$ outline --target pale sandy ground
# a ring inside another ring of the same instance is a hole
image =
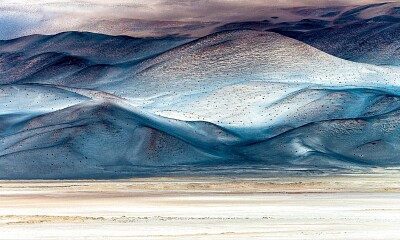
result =
[[[400,175],[396,173],[318,177],[238,179],[220,178],[178,179],[162,178],[103,181],[0,181],[0,239],[190,239],[363,239],[400,239]]]

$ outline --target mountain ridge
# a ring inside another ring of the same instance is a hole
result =
[[[184,175],[184,169],[190,167],[193,175],[199,168],[199,174],[208,174],[201,169],[213,169],[213,174],[221,168],[232,167],[232,175],[245,166],[263,173],[263,168],[338,171],[357,169],[367,170],[376,167],[397,167],[400,149],[397,136],[400,101],[400,72],[395,69],[344,60],[330,55],[304,43],[277,33],[251,30],[232,30],[217,33],[173,47],[155,54],[147,52],[148,58],[133,64],[119,65],[112,61],[102,65],[82,57],[82,62],[61,51],[50,52],[31,58],[22,50],[7,57],[22,65],[26,62],[31,68],[13,69],[14,73],[26,73],[33,68],[31,76],[19,81],[12,81],[10,71],[1,76],[0,95],[4,101],[0,102],[0,179],[108,178],[131,177],[153,169],[146,175],[163,176],[163,169],[174,169]],[[15,64],[2,60],[0,67]],[[69,48],[68,44],[55,46]],[[35,59],[41,67],[35,68]],[[379,152],[386,153],[377,158]],[[58,66],[53,69],[45,66]]]

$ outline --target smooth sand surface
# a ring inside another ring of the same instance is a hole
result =
[[[159,178],[101,181],[0,181],[0,239],[190,239],[363,239],[400,239],[400,174],[380,174],[308,177],[239,179],[231,178],[209,178],[187,179]]]

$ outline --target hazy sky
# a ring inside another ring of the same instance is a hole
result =
[[[69,1],[61,0],[37,0],[33,1],[15,0],[0,0],[0,39],[7,39],[35,33],[49,34],[72,30],[101,32],[109,34],[123,34],[139,36],[153,36],[162,35],[169,32],[173,34],[189,32],[196,35],[201,35],[209,29],[221,23],[249,20],[261,20],[272,14],[279,14],[282,8],[306,6],[353,5],[382,2],[378,0],[252,0],[127,0],[73,0]]]

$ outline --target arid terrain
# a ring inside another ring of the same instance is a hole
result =
[[[399,175],[395,172],[382,174],[378,172],[365,175],[348,175],[308,177],[273,178],[212,178],[187,179],[183,178],[155,178],[97,181],[0,181],[0,239],[177,239],[373,239],[397,239],[399,234],[400,216],[400,186]]]
[[[356,240],[400,240],[400,1],[366,0],[116,0],[0,0],[0,240],[51,240],[179,239]]]

